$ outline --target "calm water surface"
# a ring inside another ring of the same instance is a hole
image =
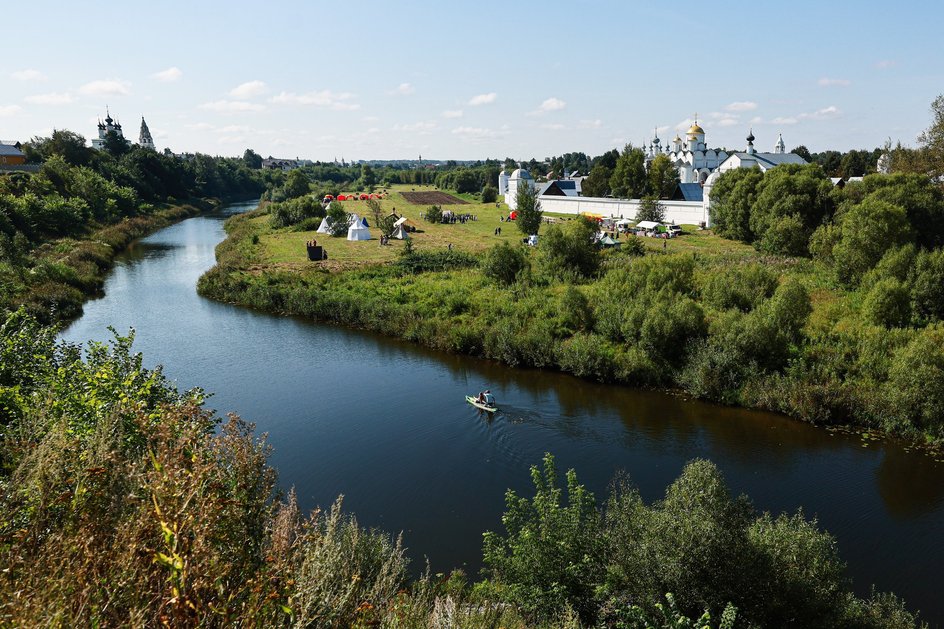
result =
[[[150,365],[160,364],[181,389],[199,386],[214,394],[208,404],[222,413],[237,412],[267,434],[283,487],[295,486],[302,508],[329,505],[340,493],[362,524],[402,532],[417,566],[428,556],[434,572],[464,565],[469,572],[479,569],[482,531],[500,529],[506,488],[529,492],[529,465],[539,463],[544,451],[556,454],[559,469],[576,468],[579,479],[601,497],[617,469],[627,471],[647,501],[659,498],[687,461],[704,456],[720,466],[734,492],[746,492],[760,510],[793,511],[801,506],[837,538],[858,592],[867,594],[871,584],[897,593],[937,626],[944,617],[941,570],[944,553],[944,466],[891,442],[863,446],[857,438],[833,434],[774,415],[710,405],[661,394],[598,385],[556,373],[511,369],[486,361],[426,351],[414,345],[365,333],[263,314],[206,300],[196,295],[196,279],[214,264],[214,246],[223,239],[222,221],[230,214],[251,209],[255,204],[235,204],[211,215],[189,219],[140,241],[120,260],[105,286],[106,297],[86,304],[85,314],[62,334],[67,341],[108,340],[107,326],[136,330],[135,346]],[[462,398],[489,386],[503,409],[490,422]]]

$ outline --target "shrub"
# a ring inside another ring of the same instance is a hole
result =
[[[493,203],[497,201],[498,195],[498,190],[494,186],[488,185],[482,190],[481,199],[482,203]]]
[[[912,235],[904,209],[882,201],[867,199],[861,203],[851,208],[841,218],[839,238],[832,250],[835,266],[836,275],[841,282],[849,286],[857,285],[864,274],[877,264],[888,249],[903,244]]]
[[[352,219],[351,215],[347,213],[340,202],[334,201],[329,206],[327,212],[328,226],[331,236],[336,237],[341,237],[346,236]]]
[[[878,281],[872,286],[865,298],[862,309],[866,320],[873,324],[886,327],[900,327],[907,324],[911,317],[911,295],[907,287],[898,280],[893,278],[887,278]]]
[[[530,267],[525,251],[520,247],[513,246],[506,242],[502,242],[488,250],[482,260],[481,267],[484,275],[494,280],[501,285],[508,286],[515,283],[521,273]]]
[[[596,227],[590,220],[581,217],[576,220],[568,222],[565,226],[552,225],[546,230],[539,247],[539,253],[544,271],[553,277],[563,278],[570,274],[585,278],[595,274],[599,266],[600,258],[598,250],[593,241]]]
[[[702,300],[711,307],[721,310],[736,308],[744,312],[751,311],[772,295],[777,288],[778,280],[777,275],[768,268],[760,264],[753,263],[748,265],[731,267],[708,271],[700,289]]]
[[[433,223],[439,223],[442,221],[443,213],[441,206],[432,205],[424,212],[423,216],[426,221]]]
[[[778,218],[767,229],[757,244],[760,250],[769,253],[791,256],[806,256],[809,252],[809,242],[810,234],[799,215],[794,214]]]
[[[944,320],[944,249],[939,248],[932,251],[923,251],[916,257],[912,293],[916,315],[923,321],[930,322]]]

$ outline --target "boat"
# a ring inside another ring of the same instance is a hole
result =
[[[480,402],[477,396],[466,395],[465,398],[470,404],[482,410],[489,412],[494,412],[498,410],[494,397],[491,393],[484,394],[485,402]]]

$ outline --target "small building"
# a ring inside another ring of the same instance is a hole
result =
[[[270,156],[262,160],[262,169],[268,169],[288,171],[298,167],[299,164],[297,159],[273,158],[270,154]]]
[[[20,143],[18,142],[11,144],[0,142],[0,166],[18,166],[26,164],[26,155],[22,152]]]

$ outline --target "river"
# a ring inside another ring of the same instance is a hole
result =
[[[428,557],[434,572],[462,566],[473,575],[480,565],[482,532],[500,529],[506,488],[530,492],[529,468],[548,451],[556,455],[559,469],[576,468],[578,479],[602,498],[616,471],[626,470],[646,501],[658,499],[690,459],[704,457],[717,463],[734,493],[747,493],[759,510],[792,512],[801,507],[836,537],[858,594],[867,595],[871,586],[895,592],[936,626],[944,619],[940,572],[944,551],[944,466],[893,441],[864,443],[855,436],[832,433],[772,414],[717,406],[659,393],[595,384],[558,373],[511,369],[488,361],[428,351],[412,344],[367,333],[256,312],[203,299],[195,293],[197,278],[214,264],[214,249],[224,236],[222,224],[227,216],[255,206],[240,203],[176,224],[134,244],[118,261],[105,286],[105,297],[86,303],[84,315],[62,333],[66,341],[108,340],[108,325],[123,333],[136,329],[135,348],[150,366],[160,364],[181,389],[200,386],[213,394],[207,405],[222,413],[237,412],[267,434],[282,487],[295,487],[301,507],[329,506],[340,493],[362,524],[402,533],[416,566]],[[462,400],[487,386],[495,393],[502,409],[491,421]]]

